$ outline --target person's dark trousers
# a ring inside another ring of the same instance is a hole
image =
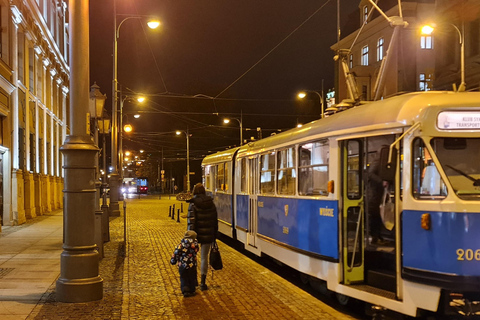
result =
[[[180,279],[180,283],[182,294],[185,296],[189,296],[194,294],[195,292],[195,287],[197,283],[197,271],[195,267],[186,269],[180,265],[179,269]]]

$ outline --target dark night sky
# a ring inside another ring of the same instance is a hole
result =
[[[185,157],[185,142],[174,134],[175,129],[190,130],[190,157],[200,157],[210,151],[217,151],[239,143],[239,127],[235,121],[228,126],[222,125],[222,116],[242,117],[244,128],[262,128],[264,137],[276,129],[289,129],[297,123],[314,120],[320,112],[318,101],[295,101],[295,95],[300,89],[321,90],[323,78],[325,90],[334,86],[334,71],[333,52],[328,48],[336,42],[336,0],[262,0],[212,0],[204,1],[182,0],[117,0],[117,14],[158,16],[162,23],[160,30],[152,30],[142,26],[141,20],[131,19],[122,24],[118,46],[118,83],[136,92],[153,94],[166,92],[190,96],[201,94],[218,98],[214,100],[165,97],[153,97],[142,107],[125,102],[126,120],[134,125],[135,133],[124,141],[128,148],[144,149],[156,156],[163,146],[166,158]],[[96,82],[107,96],[106,108],[111,111],[111,99],[113,36],[113,0],[90,0],[90,21],[91,83]],[[358,0],[341,0],[342,26],[348,15],[358,7]],[[133,119],[132,113],[142,113],[141,119]],[[251,136],[251,131],[244,131],[244,138]],[[117,24],[124,18],[118,15]],[[245,72],[245,76],[235,82]]]

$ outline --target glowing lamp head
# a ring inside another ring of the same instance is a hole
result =
[[[124,127],[124,132],[128,133],[132,132],[133,128],[130,124],[126,124]]]
[[[306,96],[306,92],[301,92],[299,93],[298,93],[297,97],[301,99],[305,98]]]
[[[181,133],[181,131],[176,131],[176,135],[180,135]]]
[[[161,23],[159,20],[151,20],[147,22],[148,27],[152,29],[155,29],[159,27]]]
[[[141,96],[139,96],[138,98],[137,96],[137,100],[139,103],[143,103],[145,101],[145,97]]]
[[[230,121],[230,119],[226,118],[222,121],[226,124],[228,124]]]
[[[424,25],[421,29],[421,33],[424,35],[431,35],[433,33],[434,29],[435,29],[433,25]]]

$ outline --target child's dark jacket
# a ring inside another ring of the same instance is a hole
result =
[[[180,243],[176,248],[169,263],[173,265],[177,264],[181,269],[185,269],[196,268],[197,264],[196,255],[199,250],[199,246],[197,241],[190,238],[183,238]]]

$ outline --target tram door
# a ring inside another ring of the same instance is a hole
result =
[[[360,283],[364,281],[364,214],[363,179],[362,175],[363,169],[363,140],[352,139],[343,142],[342,151],[342,196],[343,200],[342,221],[342,229],[344,284]]]
[[[257,220],[258,192],[258,186],[259,182],[258,171],[258,158],[252,158],[248,159],[249,187],[248,185],[249,195],[249,210],[248,223],[247,244],[253,247],[256,247]]]

